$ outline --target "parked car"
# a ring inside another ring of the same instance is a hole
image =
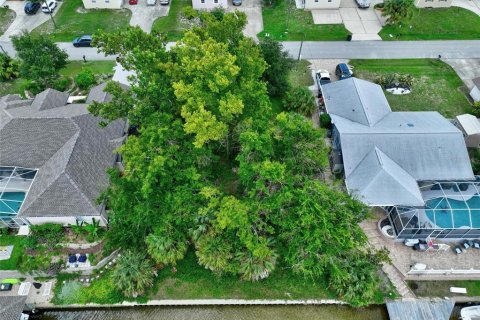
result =
[[[138,0],[129,0],[129,5],[137,5],[138,4]]]
[[[36,13],[41,6],[42,5],[38,2],[33,2],[27,1],[24,7],[24,12],[28,15],[32,15],[36,14]]]
[[[156,0],[147,0],[147,6],[152,6],[156,5]]]
[[[54,9],[56,8],[57,4],[56,0],[47,0],[45,4],[45,1],[42,6],[42,12],[47,13],[53,13]]]
[[[351,68],[345,63],[341,63],[337,65],[335,73],[339,78],[341,80],[349,78],[353,76],[353,72]]]
[[[91,47],[92,37],[91,35],[83,35],[83,36],[76,38],[73,41],[73,46],[76,47]]]
[[[0,291],[8,291],[12,290],[13,285],[10,283],[1,283],[0,286]]]
[[[321,86],[331,82],[331,80],[329,72],[325,70],[318,70],[315,76],[318,89],[318,98],[322,97],[323,95],[322,91]]]
[[[239,6],[242,5],[242,0],[232,0],[232,4],[235,6]]]
[[[160,5],[168,5],[170,0],[159,0]]]
[[[355,0],[357,4],[358,7],[361,8],[369,8],[370,6],[370,0]]]

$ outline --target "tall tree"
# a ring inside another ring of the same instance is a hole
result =
[[[382,15],[383,16],[387,17],[387,23],[393,25],[399,25],[404,24],[409,22],[413,16],[414,11],[415,9],[414,0],[385,0],[384,3]]]
[[[267,84],[269,95],[273,97],[283,96],[288,90],[290,85],[289,84],[288,76],[290,71],[294,65],[294,60],[288,56],[288,52],[284,51],[281,43],[270,38],[266,38],[260,41],[260,46],[263,57],[268,65],[263,74],[263,79]]]
[[[21,35],[13,36],[12,41],[18,57],[21,61],[20,72],[22,76],[32,81],[41,89],[43,89],[52,84],[53,81],[59,77],[59,70],[66,66],[68,57],[67,53],[59,48],[51,39],[42,35],[29,33],[25,31]]]
[[[144,293],[149,288],[153,286],[154,270],[150,261],[141,252],[125,251],[118,259],[117,264],[114,269],[112,275],[115,286],[126,296],[131,297],[135,297]]]

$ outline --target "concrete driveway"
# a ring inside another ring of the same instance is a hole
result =
[[[360,10],[354,0],[342,0],[340,6],[339,11],[346,29],[352,33],[352,40],[382,40],[378,34],[382,28],[383,22],[376,12],[373,8],[374,4],[379,1],[372,1],[370,8]]]
[[[15,11],[16,14],[16,18],[5,32],[0,38],[0,41],[9,41],[10,36],[16,35],[20,34],[23,30],[32,31],[32,30],[50,19],[50,15],[43,13],[40,8],[35,15],[26,15],[24,11],[25,1],[6,1],[4,5],[8,5],[11,10]],[[63,2],[57,2],[57,7],[54,11],[53,15],[55,16]]]
[[[146,6],[146,0],[139,0],[137,5],[129,5],[127,0],[124,7],[130,10],[132,13],[131,19],[129,23],[132,26],[139,26],[143,30],[148,33],[151,31],[153,23],[158,17],[167,16],[170,9],[170,5],[160,5],[157,0],[157,4],[154,6]]]
[[[243,0],[241,6],[233,6],[230,0],[229,0],[227,12],[228,11],[232,12],[236,10],[246,13],[248,21],[245,29],[244,34],[251,37],[256,40],[258,40],[256,35],[263,30],[263,21],[261,4],[261,0]]]
[[[469,90],[473,89],[473,83],[472,79],[480,77],[480,59],[441,59],[448,64],[453,68]]]

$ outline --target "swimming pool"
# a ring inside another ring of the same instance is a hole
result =
[[[452,228],[480,228],[480,197],[476,195],[465,201],[442,197],[429,200],[425,203],[427,208],[425,212],[428,218],[439,227],[447,229]],[[471,225],[470,222],[470,217],[471,219]]]
[[[4,192],[0,197],[0,215],[3,214],[14,214],[18,213],[23,202],[25,198],[25,193],[23,192]]]

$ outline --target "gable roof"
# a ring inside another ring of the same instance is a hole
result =
[[[373,206],[388,206],[399,202],[404,205],[413,206],[422,206],[424,202],[416,180],[411,176],[397,164],[376,147],[374,147],[359,164],[351,174],[347,177],[346,182],[349,190],[362,201]]]
[[[18,103],[19,107],[11,108],[12,97],[0,98],[0,117],[6,119],[0,127],[0,165],[25,167],[38,169],[35,179],[25,199],[18,215],[26,217],[37,216],[64,216],[99,215],[103,208],[95,202],[101,191],[108,186],[107,168],[111,167],[115,161],[114,151],[122,140],[126,122],[122,120],[116,120],[103,129],[99,127],[100,119],[88,113],[86,104],[59,105],[53,108],[47,106],[41,110],[32,110],[33,102],[29,105]]]
[[[350,78],[330,83],[322,86],[322,90],[326,108],[329,114],[334,114],[366,126],[373,126],[385,116],[391,113],[391,109],[386,99],[380,86],[376,84],[367,81],[352,77]]]
[[[478,119],[473,115],[469,114],[464,114],[456,117],[457,120],[461,127],[465,132],[468,136],[478,134],[480,133],[480,123]]]
[[[27,296],[0,296],[0,314],[2,320],[19,320],[24,309]]]
[[[35,97],[31,106],[32,110],[38,111],[50,109],[65,105],[69,96],[69,94],[65,92],[61,92],[54,89],[49,88],[40,93]]]

